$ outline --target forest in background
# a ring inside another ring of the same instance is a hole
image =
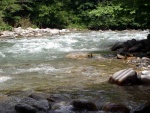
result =
[[[2,27],[6,26],[17,27],[32,27],[47,28],[45,27],[54,28],[60,28],[58,29],[67,28],[80,28],[96,30],[101,29],[116,29],[120,30],[125,29],[149,29],[150,27],[150,0],[0,0],[0,26]]]

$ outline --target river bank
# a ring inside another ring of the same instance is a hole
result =
[[[90,30],[73,29],[59,29],[43,28],[44,29],[40,28],[42,29],[38,28],[33,28],[29,27],[24,29],[24,28],[19,27],[17,28],[11,28],[13,29],[9,31],[5,30],[7,31],[1,31],[0,29],[0,38],[10,38],[25,37],[38,37],[47,36],[56,35],[68,33],[75,32],[86,32]],[[144,30],[134,30],[130,29],[132,30],[123,30],[120,32],[129,32],[133,33],[138,31],[140,32]],[[99,30],[99,32],[111,31],[115,31],[113,30]],[[143,31],[145,31],[145,32],[149,31],[148,29]],[[116,32],[119,30],[115,30]]]
[[[63,30],[58,29],[54,29],[46,28],[47,29],[32,28],[31,27],[24,29],[20,27],[16,28],[13,28],[12,31],[1,31],[0,34],[0,38],[11,37],[11,38],[22,37],[37,37],[53,35],[62,34],[70,32],[70,30],[66,29],[61,29]]]

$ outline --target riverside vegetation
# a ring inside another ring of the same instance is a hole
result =
[[[93,30],[100,29],[128,29],[126,28],[135,29],[148,29],[150,26],[150,11],[149,13],[150,5],[150,1],[148,0],[141,0],[143,1],[137,0],[49,0],[51,1],[45,0],[1,0],[0,3],[0,25],[5,29],[3,30],[10,29],[10,27],[8,26],[15,27],[34,27],[47,28],[45,27],[54,28],[76,28],[74,27],[82,28],[95,29]]]

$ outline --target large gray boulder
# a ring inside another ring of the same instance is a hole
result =
[[[138,80],[139,80],[137,76],[137,72],[135,71],[131,68],[127,69],[121,70],[115,73],[110,77],[109,82],[112,83],[119,85],[128,85],[137,84]]]

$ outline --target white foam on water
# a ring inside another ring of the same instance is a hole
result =
[[[0,76],[0,83],[4,82],[11,79],[11,77],[8,77]]]
[[[72,33],[64,35],[54,35],[50,37],[46,36],[41,38],[35,38],[23,39],[25,38],[19,39],[4,40],[3,42],[13,43],[12,44],[12,46],[9,46],[1,50],[5,52],[5,54],[1,52],[0,53],[0,57],[6,57],[7,53],[13,57],[18,58],[16,57],[23,58],[31,58],[31,60],[35,58],[33,57],[40,58],[38,59],[42,58],[40,55],[49,59],[59,58],[61,55],[63,53],[75,51],[95,51],[108,49],[108,46],[112,45],[116,42],[129,40],[134,38],[137,40],[144,39],[148,36],[146,35],[150,32],[148,30],[142,31],[126,31],[128,30],[122,31],[113,31],[110,30],[106,31],[92,31],[80,33]]]
[[[3,71],[4,70],[0,69],[0,73],[3,73]]]
[[[4,58],[5,56],[6,58],[5,53],[4,55],[1,51],[0,53],[0,57]]]
[[[76,112],[72,112],[71,108],[72,110],[73,108],[73,106],[71,105],[66,106],[68,105],[65,106],[63,105],[61,106],[60,107],[58,110],[54,110],[55,112],[62,113],[74,113]]]
[[[14,71],[10,73],[17,74],[26,73],[30,73],[35,72],[44,74],[42,73],[46,74],[55,73],[64,73],[72,67],[57,68],[54,67],[49,65],[37,65],[39,66],[35,66],[31,68],[29,68],[17,69],[17,68],[13,70]]]

